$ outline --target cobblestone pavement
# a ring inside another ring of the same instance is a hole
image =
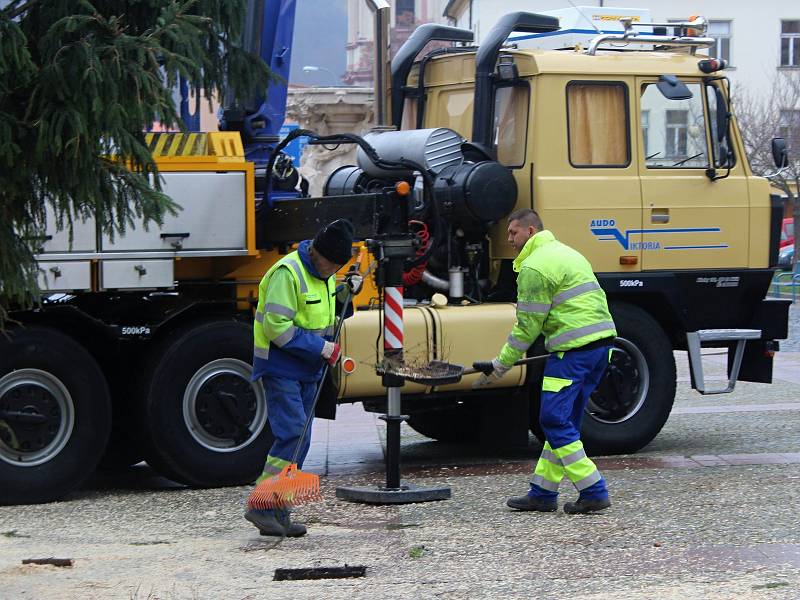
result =
[[[322,474],[324,501],[296,509],[295,517],[309,524],[310,534],[302,539],[265,539],[240,517],[249,487],[208,490],[187,489],[157,476],[145,464],[100,480],[63,502],[39,506],[0,507],[0,598],[54,599],[357,598],[676,598],[800,598],[800,359],[798,310],[792,307],[792,339],[777,356],[773,385],[739,383],[733,395],[701,396],[691,390],[685,353],[676,353],[680,381],[674,410],[660,435],[636,455],[597,458],[610,484],[614,505],[602,514],[584,517],[510,512],[504,499],[525,492],[533,460],[541,448],[532,437],[528,448],[500,450],[435,443],[404,426],[402,435],[404,479],[419,485],[450,485],[453,497],[448,501],[397,506],[369,506],[336,500],[336,487],[382,484],[385,423],[356,405],[343,406],[336,421],[317,421],[308,468]],[[273,582],[276,568],[338,566],[367,565],[366,577],[358,579]],[[22,565],[22,559],[53,556],[74,559],[73,567]],[[724,376],[724,357],[710,351],[705,358],[711,378]],[[562,485],[565,501],[575,493]]]

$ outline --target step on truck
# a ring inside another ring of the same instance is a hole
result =
[[[607,296],[618,332],[607,374],[589,402],[581,436],[593,453],[631,453],[651,442],[669,417],[676,390],[675,350],[688,350],[692,387],[703,394],[731,392],[737,381],[771,382],[773,354],[787,334],[788,302],[765,298],[777,259],[781,216],[764,179],[753,175],[745,155],[723,62],[697,51],[712,45],[701,17],[663,29],[623,15],[616,31],[605,31],[554,50],[560,21],[552,15],[513,13],[501,19],[476,48],[471,31],[430,24],[419,27],[384,69],[383,52],[377,57],[376,114],[380,127],[364,136],[321,137],[305,131],[312,143],[358,144],[358,164],[338,169],[327,179],[322,197],[310,198],[275,135],[283,120],[285,90],[270,91],[271,111],[226,104],[219,133],[151,133],[150,142],[167,192],[183,209],[156,228],[135,227],[111,240],[93,220],[76,223],[72,242],[51,218],[38,255],[42,301],[32,310],[17,310],[0,349],[0,504],[57,500],[80,485],[99,466],[128,466],[144,459],[160,474],[195,487],[245,484],[257,478],[272,440],[262,385],[251,382],[252,330],[259,278],[295,243],[312,236],[319,226],[342,215],[351,218],[361,240],[411,239],[413,248],[403,273],[405,360],[413,364],[439,360],[467,365],[496,355],[515,321],[514,253],[506,240],[506,216],[519,207],[535,208],[547,229],[588,257]],[[527,444],[529,432],[541,437],[537,419],[542,366],[515,367],[492,389],[472,390],[473,375],[446,385],[406,384],[401,408],[412,428],[433,439],[461,443]],[[344,363],[326,384],[325,395],[341,403],[361,402],[368,411],[386,412],[385,390],[375,368],[381,362],[382,285],[372,274],[355,302],[358,310],[342,331]],[[705,381],[701,347],[728,349],[728,381]],[[288,75],[289,49],[261,43],[260,50],[273,69]],[[267,16],[291,31],[294,0],[265,4]],[[388,3],[372,0],[379,39],[385,39]],[[439,46],[420,56],[432,40]],[[528,354],[542,353],[541,341]],[[777,160],[784,149],[775,141]]]

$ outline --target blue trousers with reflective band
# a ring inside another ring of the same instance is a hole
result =
[[[275,439],[267,457],[262,477],[277,474],[284,466],[292,461],[294,452],[309,413],[311,410],[318,382],[304,382],[285,378],[264,376],[262,380],[266,395],[269,423]],[[313,421],[307,429],[298,455],[297,464],[301,469],[309,450]]]
[[[543,451],[541,460],[560,461],[552,454],[565,446],[573,445],[580,440],[580,428],[584,412],[591,394],[600,382],[608,366],[610,345],[583,351],[577,350],[553,354],[548,358],[544,372],[545,377],[563,381],[563,387],[557,391],[541,391],[540,423],[549,447]],[[588,487],[578,490],[582,499],[602,499],[608,497],[605,481],[600,475],[600,479]],[[549,482],[539,479],[542,485],[532,482],[529,495],[533,497],[557,497],[559,492],[542,487]],[[588,457],[581,460],[583,464],[593,464]],[[558,388],[558,383],[554,386],[542,386]],[[538,480],[535,474],[534,481]]]

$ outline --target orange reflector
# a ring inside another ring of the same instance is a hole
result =
[[[688,28],[687,27],[686,34],[689,37],[699,37],[701,33],[700,29]],[[689,22],[694,22],[699,17],[696,15],[691,15],[689,18]]]
[[[395,190],[399,195],[404,196],[408,195],[411,191],[411,187],[409,183],[405,181],[400,181],[395,184]]]
[[[350,374],[354,372],[356,368],[356,363],[354,359],[349,357],[345,357],[342,362],[342,368],[345,374]]]
[[[622,255],[619,259],[619,265],[634,265],[638,264],[638,256]]]

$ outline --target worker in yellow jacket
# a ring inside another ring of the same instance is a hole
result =
[[[347,219],[338,219],[321,229],[313,240],[302,241],[297,250],[288,254],[269,269],[260,282],[259,297],[254,326],[253,380],[261,379],[266,393],[269,421],[275,439],[257,483],[278,473],[291,462],[295,448],[300,444],[297,465],[301,468],[310,446],[311,426],[307,429],[301,442],[300,436],[307,418],[311,411],[317,387],[321,385],[324,363],[335,366],[341,356],[340,345],[334,338],[337,310],[335,305],[358,293],[364,280],[356,270],[346,274],[344,284],[337,288],[335,274],[352,258],[353,226]],[[264,535],[298,537],[306,534],[306,525],[292,521],[287,510],[251,509],[244,516]],[[353,315],[351,303],[344,316]]]
[[[565,503],[564,512],[572,514],[592,512],[606,508],[611,505],[605,481],[594,463],[585,453],[579,431],[583,414],[590,396],[605,373],[616,332],[606,299],[589,263],[580,253],[560,242],[544,227],[538,213],[529,209],[522,209],[510,214],[508,224],[508,240],[519,253],[512,266],[517,274],[517,320],[506,343],[491,364],[491,373],[481,375],[474,387],[481,387],[497,382],[525,353],[541,333],[545,337],[545,348],[550,354],[545,367],[541,394],[540,423],[546,439],[527,495],[508,499],[507,506],[519,510],[549,512],[556,511],[559,483],[566,476],[580,493],[577,501]],[[489,370],[489,364],[475,363],[478,368]]]

